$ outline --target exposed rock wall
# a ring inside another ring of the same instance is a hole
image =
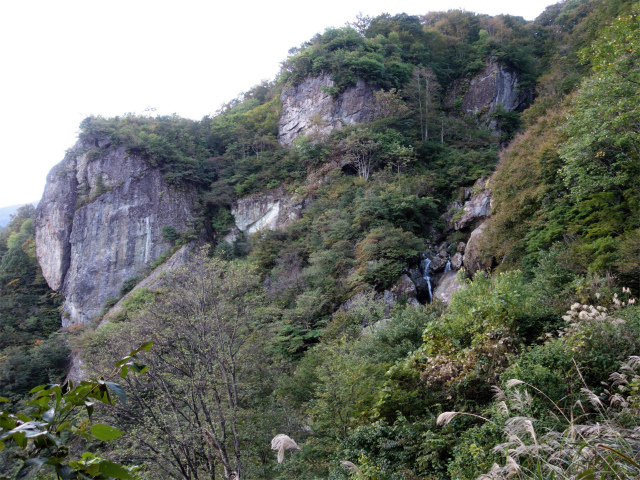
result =
[[[155,290],[163,286],[168,273],[186,264],[190,259],[195,248],[197,247],[196,242],[192,242],[182,246],[165,262],[154,270],[146,277],[142,280],[128,293],[119,300],[108,312],[101,320],[101,324],[111,321],[117,318],[119,314],[123,311],[123,305],[128,299],[135,295],[138,290],[142,289]]]
[[[162,226],[173,226],[177,231],[184,230],[193,214],[197,195],[195,189],[186,186],[179,189],[167,183],[161,172],[137,156],[128,155],[123,146],[110,148],[106,139],[98,143],[102,149],[96,150],[93,144],[79,142],[49,174],[43,198],[36,210],[36,253],[46,279],[52,289],[62,292],[65,297],[63,326],[86,322],[101,312],[105,300],[110,297],[117,297],[124,281],[139,274],[151,263],[171,246],[162,236]]]
[[[374,110],[374,97],[372,88],[362,80],[358,80],[357,85],[347,89],[341,94],[335,97],[322,90],[323,87],[333,87],[333,82],[330,75],[324,75],[317,77],[309,78],[298,85],[284,88],[281,95],[282,105],[282,112],[278,125],[278,141],[283,145],[289,145],[299,135],[308,133],[312,128],[316,128],[319,134],[327,134],[336,128],[340,128],[344,125],[369,121],[373,118]],[[316,122],[316,126],[311,125]]]
[[[295,220],[301,218],[302,212],[305,206],[305,200],[284,193],[281,191],[247,197],[236,201],[232,206],[231,212],[235,220],[236,228],[244,234],[248,236],[262,229],[273,230],[277,230],[285,228]],[[233,233],[227,240],[233,240]]]
[[[478,224],[490,216],[492,204],[491,200],[490,179],[484,178],[479,178],[471,188],[465,188],[464,194],[465,204],[457,201],[450,205],[448,211],[444,216],[445,224],[454,230],[461,230]]]
[[[453,294],[460,289],[460,285],[458,281],[457,274],[456,270],[451,270],[443,275],[439,282],[437,287],[434,292],[434,299],[438,299],[446,304],[449,304],[451,300]]]
[[[483,223],[475,229],[472,232],[466,247],[463,259],[464,266],[469,276],[472,276],[475,272],[488,269],[492,266],[493,258],[486,253],[484,249],[485,233],[486,223]]]
[[[461,98],[461,110],[464,115],[477,115],[481,122],[493,129],[497,128],[496,119],[491,119],[490,115],[496,111],[500,104],[505,111],[523,111],[531,102],[533,97],[531,89],[519,89],[519,74],[514,70],[504,65],[499,64],[495,58],[491,58],[487,63],[484,70],[470,79],[460,79],[455,81],[445,97],[445,107],[452,109],[457,98]]]

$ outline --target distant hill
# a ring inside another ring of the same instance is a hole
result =
[[[0,228],[7,226],[11,220],[11,215],[15,214],[20,207],[29,203],[36,206],[38,202],[28,202],[4,207],[0,207]]]

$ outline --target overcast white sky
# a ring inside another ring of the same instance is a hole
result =
[[[0,207],[37,200],[41,197],[48,171],[63,158],[65,150],[75,143],[80,121],[90,114],[112,116],[154,108],[158,114],[176,114],[195,119],[214,113],[221,105],[264,79],[273,80],[289,50],[330,26],[340,27],[360,13],[372,16],[385,12],[416,14],[459,8],[492,15],[507,13],[533,20],[554,0],[531,0],[524,2],[509,0],[373,0],[361,1],[341,0],[305,1],[282,0],[262,1],[176,0],[42,1],[6,0],[0,3]]]

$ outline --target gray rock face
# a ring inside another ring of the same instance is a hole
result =
[[[192,256],[193,251],[196,246],[195,241],[182,246],[165,262],[154,270],[145,278],[141,281],[128,293],[120,299],[116,305],[114,305],[102,319],[100,325],[116,319],[118,315],[122,312],[124,302],[135,294],[137,290],[142,289],[155,290],[163,286],[165,282],[166,276],[169,272],[178,268],[186,264]]]
[[[124,281],[139,274],[165,251],[171,246],[162,236],[162,226],[173,226],[178,232],[188,227],[188,219],[193,216],[197,193],[194,188],[185,186],[180,189],[167,183],[159,170],[152,167],[139,157],[128,155],[123,147],[114,147],[98,155],[89,144],[79,142],[50,173],[42,200],[38,206],[35,220],[37,257],[43,269],[43,274],[52,289],[62,292],[65,298],[62,326],[68,326],[74,323],[85,323],[101,312],[105,299],[118,296]],[[108,141],[102,141],[102,147],[108,147]]]
[[[484,231],[487,223],[483,223],[472,232],[466,247],[463,259],[463,263],[468,275],[471,276],[476,272],[480,270],[490,269],[493,259],[487,256],[483,249],[483,241],[485,236]]]
[[[406,298],[408,304],[415,306],[420,304],[417,299],[417,291],[416,286],[412,280],[407,274],[403,274],[395,285],[391,289],[383,291],[383,302],[391,308],[400,299],[404,297]]]
[[[491,58],[487,63],[483,71],[479,73],[471,79],[462,79],[454,82],[452,89],[448,92],[445,98],[445,104],[446,108],[452,108],[456,99],[462,94],[462,113],[466,115],[478,115],[481,122],[493,129],[497,129],[497,121],[490,118],[491,113],[495,112],[500,104],[505,111],[522,111],[528,106],[532,99],[532,92],[527,89],[518,90],[519,76],[517,72],[497,62],[495,58]]]
[[[333,87],[333,82],[330,75],[324,75],[317,77],[309,78],[298,85],[284,88],[281,95],[282,105],[282,113],[278,123],[278,141],[283,145],[290,145],[298,135],[303,135],[314,129],[320,134],[327,134],[336,128],[340,128],[344,125],[369,121],[373,118],[374,110],[374,97],[372,88],[362,80],[358,80],[357,85],[347,89],[341,94],[335,97],[323,91],[322,87]]]
[[[434,292],[434,299],[437,299],[447,304],[449,303],[454,292],[456,292],[460,287],[459,283],[457,279],[457,271],[449,271],[443,275],[437,287]]]
[[[451,259],[451,266],[452,270],[459,270],[461,267],[463,263],[463,255],[462,253],[458,251]]]
[[[491,191],[488,187],[488,180],[484,178],[477,180],[471,190],[471,195],[462,208],[462,216],[458,219],[453,219],[453,226],[455,230],[460,230],[465,228],[476,222],[481,221],[489,217],[491,212]]]
[[[271,193],[251,196],[237,201],[232,205],[231,213],[234,217],[237,229],[244,233],[247,237],[261,229],[273,230],[277,230],[285,228],[295,220],[301,218],[302,212],[305,206],[304,200],[296,197],[288,195],[283,192],[275,192]]]

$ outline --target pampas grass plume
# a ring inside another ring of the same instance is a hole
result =
[[[341,462],[347,469],[355,471],[357,475],[362,475],[362,473],[360,469],[353,463],[349,461],[345,460],[342,460]]]
[[[271,449],[278,452],[277,460],[279,464],[283,462],[284,458],[285,450],[301,450],[301,448],[297,445],[295,441],[288,436],[284,434],[278,434],[272,439],[271,444]]]

